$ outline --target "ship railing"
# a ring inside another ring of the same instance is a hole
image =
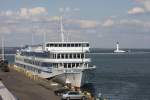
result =
[[[89,70],[96,69],[96,66],[95,65],[91,66],[87,66],[81,65],[82,66],[71,68],[66,68],[62,67],[54,68],[55,69],[58,71],[58,74],[65,73],[78,73],[84,70]]]
[[[96,69],[96,67],[97,66],[93,65],[88,66],[82,65],[79,67],[77,68],[88,69]]]
[[[88,67],[86,68],[66,68],[64,69],[64,73],[79,73],[85,70],[94,69],[97,67]]]

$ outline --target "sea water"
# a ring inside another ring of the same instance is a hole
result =
[[[92,59],[92,63],[96,65],[97,67],[94,74],[94,78],[92,77],[90,81],[93,83],[97,91],[98,92],[102,93],[104,97],[109,99],[110,100],[150,100],[150,53],[149,51],[147,52],[136,52],[120,54],[110,53],[96,53],[90,54],[90,56]]]

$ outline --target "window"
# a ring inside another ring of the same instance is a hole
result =
[[[66,47],[66,44],[63,44],[63,47]]]
[[[50,44],[50,47],[53,47],[54,45],[55,44]]]
[[[60,54],[57,54],[57,59],[60,59]]]
[[[69,62],[68,67],[69,68],[71,68],[71,64]]]
[[[64,64],[64,68],[67,68],[67,64],[65,62]]]
[[[77,58],[80,58],[80,54],[77,54]]]
[[[75,66],[75,63],[72,63],[72,68],[76,67]]]
[[[61,54],[62,59],[64,59],[64,54]]]
[[[81,44],[79,44],[79,47],[81,47]]]
[[[79,92],[70,92],[69,95],[79,95]]]
[[[56,58],[56,54],[53,54],[53,58],[55,59]]]
[[[44,67],[51,67],[52,66],[51,63],[44,62],[40,64]]]
[[[62,44],[59,44],[59,47],[62,47]]]
[[[86,47],[89,47],[89,44],[87,42]]]
[[[67,44],[67,47],[70,47],[70,44]]]
[[[72,54],[69,54],[69,58],[72,58]]]
[[[66,54],[66,59],[68,59],[68,54]]]
[[[58,48],[58,44],[54,44],[56,48],[57,46]]]
[[[71,47],[74,47],[74,44],[71,44]]]
[[[81,58],[84,58],[84,54],[81,54]]]
[[[73,54],[73,58],[76,58],[76,54]]]
[[[75,44],[75,47],[78,47],[78,44]]]
[[[46,47],[49,47],[50,45],[51,44],[46,44]]]
[[[76,67],[80,66],[79,65],[79,63],[76,63]]]

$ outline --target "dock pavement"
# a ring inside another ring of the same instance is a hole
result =
[[[12,94],[4,85],[0,80],[0,94],[1,100],[16,100],[16,99]]]
[[[11,69],[10,72],[1,72],[0,70],[0,79],[2,80],[0,80],[4,85],[10,92],[14,96],[20,100],[60,100],[61,98],[55,95],[53,91],[53,87],[48,87],[40,85],[38,82],[31,80],[24,75],[23,74]],[[0,100],[2,99],[0,96]]]

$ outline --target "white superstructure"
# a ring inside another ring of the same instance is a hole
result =
[[[87,42],[49,42],[44,45],[46,46],[37,45],[39,46],[29,46],[23,49],[17,51],[17,53],[15,59],[16,66],[21,67],[29,71],[33,72],[33,74],[35,74],[43,78],[52,78],[54,77],[60,80],[64,83],[66,82],[69,83],[69,81],[72,85],[73,86],[79,87],[83,84],[82,79],[84,76],[84,71],[88,70],[93,69],[96,67],[94,66],[89,66],[89,62],[91,62],[91,59],[86,57],[86,53],[89,52],[89,43]]]
[[[116,50],[114,50],[114,53],[125,53],[127,51],[121,50],[119,48],[119,42],[117,42],[116,46]]]

